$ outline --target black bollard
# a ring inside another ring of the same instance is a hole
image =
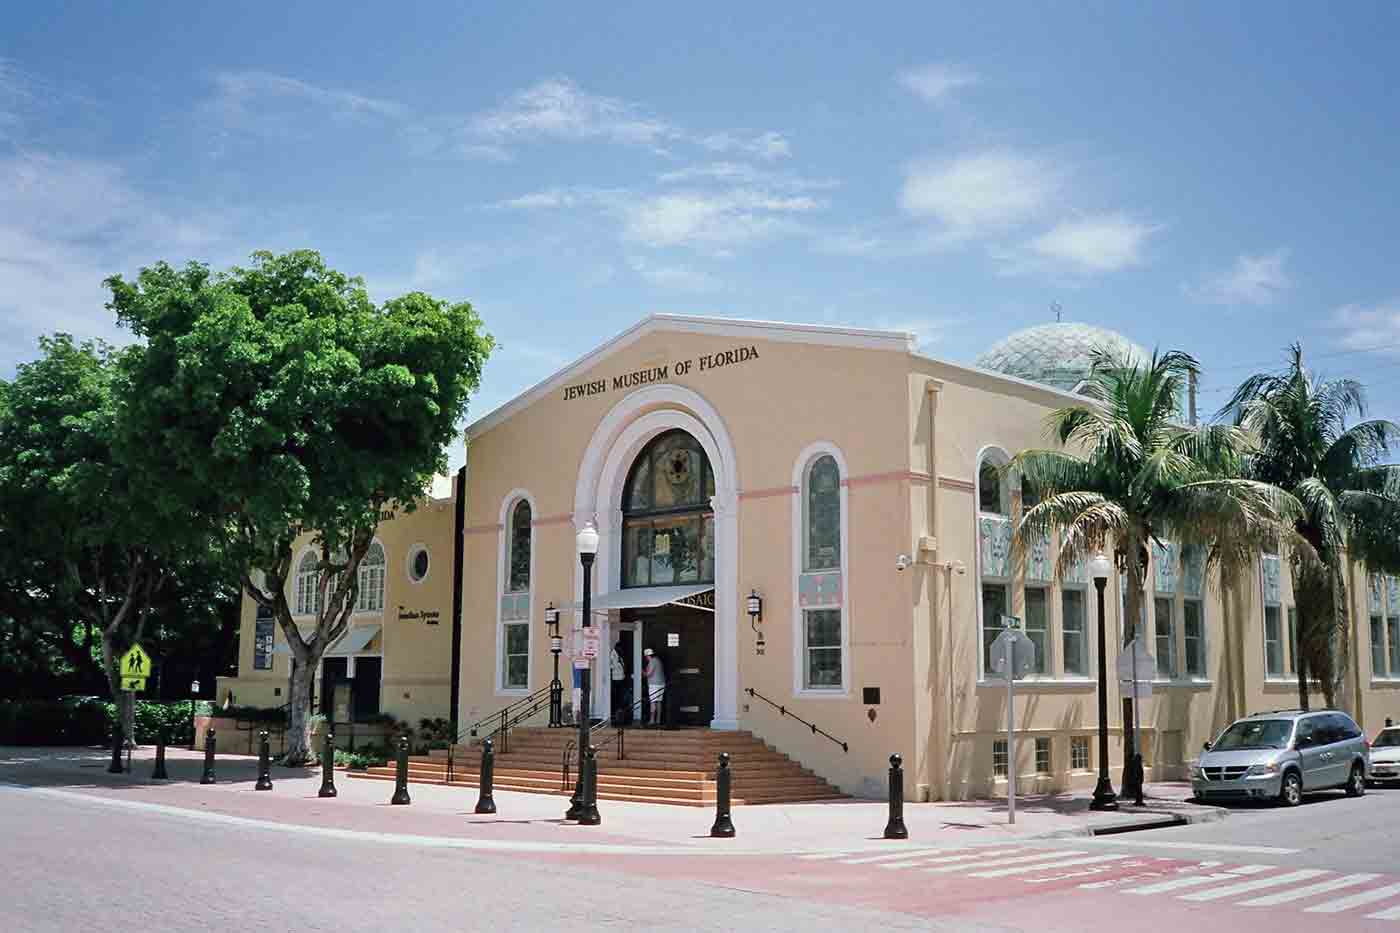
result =
[[[408,790],[408,763],[409,743],[407,737],[401,735],[397,748],[395,790],[390,802],[394,805],[407,805],[412,802]]]
[[[483,744],[480,766],[480,790],[479,799],[475,808],[475,814],[495,814],[497,810],[493,795],[494,755],[492,740],[486,739]]]
[[[583,763],[580,759],[578,773],[575,783],[574,791],[570,799],[570,805],[565,815],[564,820],[577,821],[584,810],[585,788],[585,770]]]
[[[591,745],[587,747],[584,763],[584,798],[583,807],[578,819],[579,825],[597,826],[602,822],[596,803],[597,783],[597,772],[596,747]]]
[[[158,733],[155,763],[152,775],[152,780],[169,780],[166,766],[166,747],[167,737],[165,728],[161,728]]]
[[[337,796],[337,791],[334,782],[334,734],[328,730],[326,734],[322,753],[323,777],[322,784],[318,792],[318,798],[332,798]]]
[[[272,791],[272,783],[270,777],[270,738],[268,730],[262,730],[259,734],[259,771],[255,789],[259,791]]]
[[[112,774],[123,774],[123,765],[121,760],[123,744],[123,732],[120,721],[113,726],[111,759],[106,772]]]
[[[904,794],[903,783],[902,757],[893,753],[890,757],[889,782],[889,817],[884,832],[884,839],[907,839],[909,834],[904,822],[903,813]]]
[[[206,743],[203,773],[200,780],[200,784],[216,784],[215,767],[216,743],[215,729],[209,728],[206,732]]]
[[[736,832],[731,817],[731,782],[730,757],[728,753],[720,753],[716,781],[717,787],[716,816],[709,835],[718,838],[733,838]]]

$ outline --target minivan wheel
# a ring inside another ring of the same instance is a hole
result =
[[[1302,786],[1301,779],[1297,772],[1289,771],[1282,777],[1279,801],[1284,807],[1297,807],[1302,801]]]
[[[1364,776],[1364,770],[1360,764],[1354,764],[1346,787],[1346,792],[1349,797],[1359,797],[1364,795],[1366,791],[1366,782]]]

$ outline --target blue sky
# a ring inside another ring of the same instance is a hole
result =
[[[1400,85],[1400,8],[1393,4],[1130,4],[1027,6],[835,4],[821,7],[707,3],[699,13],[664,4],[402,4],[32,4],[6,13],[0,58],[0,377],[34,354],[37,334],[56,329],[120,339],[103,307],[102,277],[162,259],[232,265],[257,248],[315,247],[382,297],[413,288],[473,302],[501,344],[470,415],[476,418],[653,310],[914,330],[925,353],[967,362],[1010,330],[1052,319],[1056,302],[1066,318],[1117,328],[1143,344],[1188,349],[1203,361],[1203,407],[1213,410],[1242,375],[1280,360],[1286,343],[1300,338],[1319,370],[1366,381],[1376,414],[1400,418],[1400,171],[1395,88]]]

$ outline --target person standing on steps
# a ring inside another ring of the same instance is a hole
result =
[[[614,723],[620,725],[625,723],[630,713],[630,704],[625,694],[626,670],[621,651],[622,646],[620,641],[613,645],[610,651],[611,701]]]
[[[644,652],[643,677],[647,684],[646,689],[650,707],[650,725],[659,728],[662,724],[662,711],[667,683],[664,664],[651,648],[646,648]]]

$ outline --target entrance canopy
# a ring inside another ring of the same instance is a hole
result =
[[[656,608],[667,605],[674,605],[714,612],[714,584],[695,584],[693,585],[640,587],[622,589],[596,597],[590,602],[593,612],[602,613],[613,610],[651,608]],[[581,604],[575,604],[573,608],[582,609]]]
[[[382,626],[378,624],[354,625],[325,651],[323,657],[344,657],[362,653],[366,647],[380,632]],[[292,649],[284,642],[277,644],[274,654],[290,654]]]

